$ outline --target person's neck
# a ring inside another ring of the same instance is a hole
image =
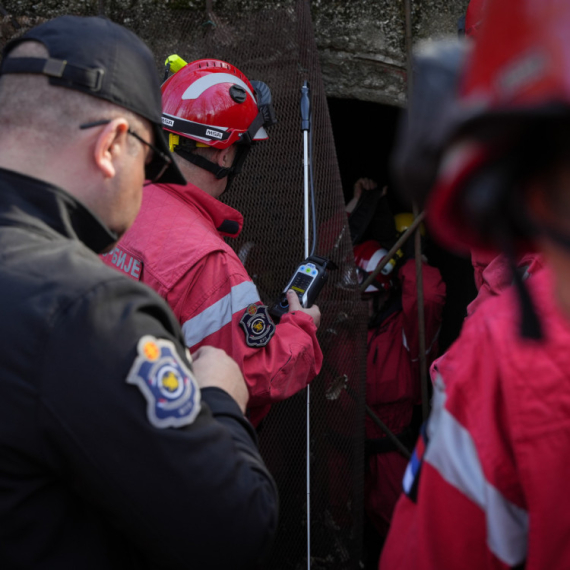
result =
[[[32,177],[57,187],[61,188],[86,203],[85,196],[89,192],[94,183],[89,173],[79,165],[86,164],[77,153],[69,152],[69,149],[59,149],[61,152],[34,152],[33,148],[22,148],[18,145],[10,145],[0,141],[0,167]]]
[[[195,186],[214,198],[219,199],[225,188],[226,183],[225,179],[219,180],[210,172],[176,156],[178,166],[185,178]]]

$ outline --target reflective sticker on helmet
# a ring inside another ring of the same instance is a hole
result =
[[[242,80],[234,75],[223,73],[211,73],[201,77],[188,87],[182,96],[182,100],[196,99],[204,92],[211,87],[223,83],[229,83],[238,85],[244,89],[255,101],[256,99],[247,84]]]
[[[200,391],[192,374],[183,360],[179,355],[173,342],[147,335],[139,340],[137,347],[138,354],[127,377],[126,382],[137,386],[147,401],[147,416],[151,424],[158,428],[181,427],[193,423],[201,408],[200,401]]]

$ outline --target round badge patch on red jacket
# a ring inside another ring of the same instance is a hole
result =
[[[243,328],[245,332],[245,339],[248,346],[256,348],[266,346],[275,332],[276,327],[268,312],[268,307],[264,305],[250,304],[246,309],[239,323]]]

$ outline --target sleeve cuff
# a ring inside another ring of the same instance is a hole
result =
[[[254,429],[250,422],[246,419],[238,405],[232,397],[227,392],[220,388],[214,387],[206,387],[201,390],[202,399],[207,404],[215,418],[229,428],[233,425],[235,430],[235,423],[239,424],[247,433],[257,447],[257,437]]]

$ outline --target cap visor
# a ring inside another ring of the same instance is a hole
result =
[[[165,138],[162,126],[155,123],[153,123],[153,129],[155,141],[155,146],[161,150],[165,154],[170,157],[172,161],[171,163],[160,177],[160,178],[153,181],[159,183],[166,183],[182,185],[186,185],[187,181],[179,169],[177,164]]]

